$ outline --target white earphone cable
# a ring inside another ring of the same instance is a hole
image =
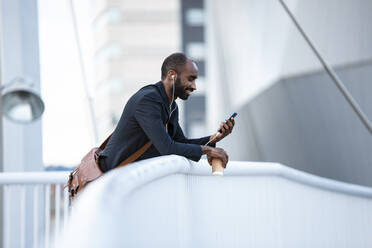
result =
[[[172,110],[171,111],[171,107],[174,101],[175,95],[175,87],[174,76],[172,76],[173,86],[172,85],[173,90],[172,88],[173,93],[172,96],[172,100],[169,107],[170,114],[169,115],[169,120],[172,114],[177,108],[179,106],[175,105],[177,106]]]

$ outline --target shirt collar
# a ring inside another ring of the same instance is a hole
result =
[[[155,84],[158,89],[159,89],[161,96],[163,100],[167,105],[168,107],[170,104],[169,99],[166,93],[164,85],[162,81],[160,81]]]
[[[169,106],[170,104],[169,99],[166,93],[164,85],[162,81],[160,81],[155,84],[155,85],[159,90],[160,93],[163,101],[166,105],[167,106],[166,109],[168,114],[170,113]],[[177,104],[176,101],[173,101],[172,106],[172,110],[175,108],[177,108]]]

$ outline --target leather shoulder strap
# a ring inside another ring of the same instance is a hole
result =
[[[134,161],[139,158],[142,154],[146,152],[149,147],[150,147],[152,143],[153,142],[149,141],[138,150],[130,156],[125,160],[118,165],[117,168],[120,167],[121,167]],[[109,140],[112,135],[111,133],[99,147],[100,150],[103,150],[106,146]]]
[[[119,168],[124,166],[128,164],[133,162],[138,159],[141,155],[145,153],[152,144],[152,141],[149,141],[138,150],[133,154],[126,159],[117,166],[116,168]],[[111,136],[111,134],[102,144],[100,147],[100,149],[102,145],[103,149],[106,145],[108,141]],[[167,130],[167,126],[169,121],[169,119],[168,119],[165,125],[166,130]]]
[[[135,153],[130,156],[125,160],[119,164],[116,168],[118,168],[126,165],[130,163],[135,161],[136,160],[143,154],[144,154],[151,145],[152,143],[153,142],[149,141],[138,150]]]
[[[109,140],[112,135],[111,133],[99,147],[100,150],[103,150],[106,146]]]

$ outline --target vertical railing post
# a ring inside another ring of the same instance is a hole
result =
[[[59,235],[60,221],[60,206],[61,190],[61,186],[60,184],[56,184],[55,187],[55,222],[54,235],[54,239],[55,241],[58,235]]]
[[[3,213],[4,223],[3,227],[4,233],[3,239],[4,247],[6,248],[10,248],[10,238],[9,240],[10,234],[10,229],[11,231],[10,224],[10,215],[9,213],[10,209],[9,205],[9,201],[4,201],[4,215]],[[10,194],[10,190],[11,190],[9,185],[4,185],[3,189],[4,191],[4,199],[6,199]]]
[[[34,186],[33,199],[34,214],[33,219],[33,247],[36,248],[38,247],[39,239],[39,234],[38,230],[39,226],[38,218],[39,214],[38,215],[39,207],[39,186],[37,185]]]
[[[50,206],[50,200],[51,186],[52,185],[48,184],[46,185],[45,186],[45,229],[44,233],[45,237],[44,238],[45,246],[43,247],[47,248],[49,247],[50,241],[50,213],[51,215]]]
[[[58,239],[62,226],[65,227],[69,217],[69,208],[68,193],[67,189],[62,190],[63,185],[68,178],[68,174],[60,172],[12,172],[8,173],[0,173],[0,186],[3,190],[5,199],[11,196],[17,196],[17,205],[15,206],[9,201],[5,201],[3,206],[4,210],[2,224],[4,228],[3,242],[0,245],[0,247],[12,248],[16,244],[17,247],[51,247],[54,240]],[[28,189],[30,189],[31,195],[33,200],[32,204],[33,210],[28,214],[27,208],[28,208],[27,202]],[[15,223],[11,215],[13,210],[17,210],[18,217]],[[51,195],[52,187],[55,194],[55,198],[52,203]],[[33,222],[28,226],[28,218]],[[55,203],[55,212],[51,210]],[[18,238],[15,240],[11,238],[12,235]],[[62,210],[63,212],[63,221],[62,218]],[[39,220],[43,217],[43,221]],[[14,230],[16,225],[17,230]]]
[[[26,198],[25,189],[25,185],[19,185],[18,187],[20,190],[20,217],[21,215],[20,222],[21,222],[20,227],[20,247],[23,248],[25,247],[25,232],[26,224],[25,226],[26,217],[25,212]]]
[[[67,188],[65,188],[63,192],[63,197],[64,205],[63,203],[64,207],[64,220],[63,227],[65,231],[65,227],[66,228],[69,215],[69,193]]]

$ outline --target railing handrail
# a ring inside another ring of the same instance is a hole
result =
[[[344,182],[322,177],[304,172],[293,169],[277,163],[238,161],[230,161],[229,166],[234,166],[234,170],[226,170],[226,176],[247,175],[269,175],[282,177],[315,187],[321,188],[342,193],[367,197],[372,199],[372,188],[368,187]],[[0,185],[31,184],[66,184],[70,171],[57,171],[55,172],[10,172],[0,173]],[[208,167],[200,166],[195,165],[184,172],[185,168],[181,168],[173,167],[173,169],[177,168],[178,171],[189,174],[204,175],[210,174]]]
[[[320,176],[310,173],[298,170],[279,163],[267,162],[259,162],[237,161],[230,161],[228,166],[229,168],[224,172],[225,176],[272,176],[285,179],[313,187],[344,194],[357,196],[361,197],[372,198],[372,187],[365,186],[346,182]],[[211,175],[210,168],[207,166],[196,165],[195,162],[190,162],[195,164],[195,166],[191,166],[188,174],[199,175],[204,176]],[[234,167],[233,171],[228,169]]]
[[[120,180],[123,184],[123,188],[120,189],[123,196],[126,192],[130,192],[136,188],[138,188],[147,183],[157,179],[175,174],[179,174],[203,176],[212,176],[211,169],[206,160],[202,160],[196,163],[189,160],[183,157],[175,155],[170,155],[159,157],[133,163],[119,169],[105,173],[101,180],[108,181],[113,181]],[[234,161],[230,161],[228,166],[224,173],[225,177],[234,176],[271,176],[285,179],[313,187],[325,190],[339,193],[349,195],[368,198],[372,198],[372,188],[365,186],[353,184],[322,177],[312,174],[294,169],[278,163],[262,162]],[[110,191],[113,184],[101,184],[102,187],[107,187],[103,191]]]
[[[269,247],[280,247],[294,246],[310,237],[314,245],[325,243],[331,243],[338,247],[346,242],[355,243],[372,244],[372,239],[368,229],[368,221],[372,215],[372,189],[340,182],[316,176],[275,163],[247,162],[229,162],[223,177],[212,176],[212,169],[206,160],[195,163],[177,155],[171,155],[133,163],[104,174],[101,178],[87,186],[74,204],[71,215],[63,234],[57,240],[58,247],[102,247],[104,243],[109,246],[133,246],[142,237],[147,237],[146,241],[138,243],[140,247],[156,246],[169,247],[179,246],[188,247],[220,246],[238,243],[263,245]],[[130,234],[123,238],[110,230],[117,230]],[[339,234],[343,237],[335,243],[332,237]],[[92,236],[92,231],[101,234]],[[272,245],[267,242],[269,235]],[[332,235],[327,234],[331,229]],[[106,229],[109,224],[111,229]]]
[[[66,171],[62,171],[58,172],[8,172],[0,173],[0,185],[3,184],[63,184],[67,182],[68,178],[70,172]]]

